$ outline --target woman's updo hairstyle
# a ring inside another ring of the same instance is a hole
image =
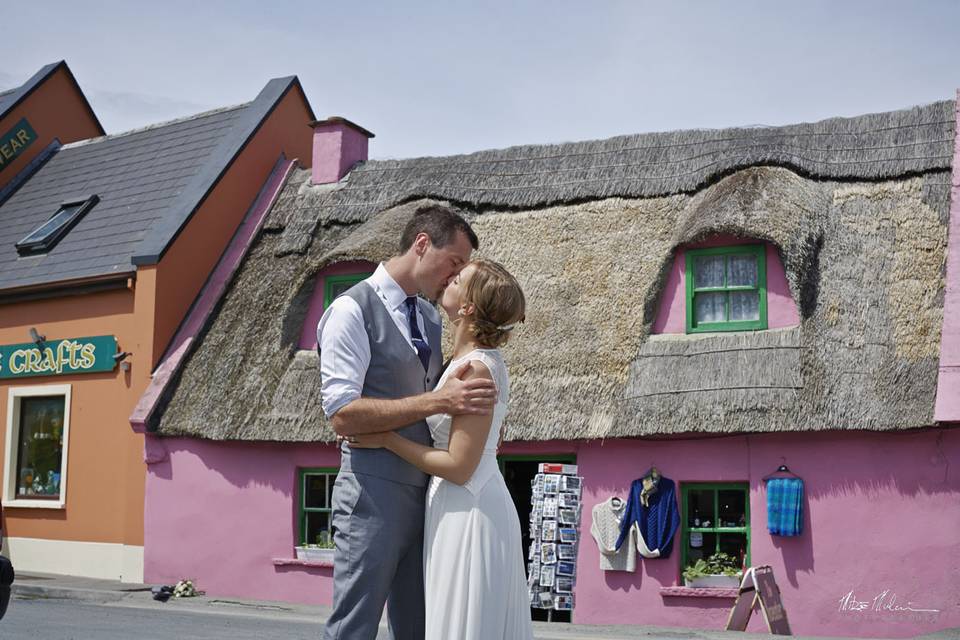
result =
[[[525,319],[525,297],[517,280],[500,264],[491,260],[477,259],[470,263],[475,268],[461,293],[463,303],[472,303],[476,309],[470,320],[470,330],[477,343],[486,348],[496,348],[506,343],[512,330]]]

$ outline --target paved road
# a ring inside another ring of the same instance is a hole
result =
[[[111,602],[38,597],[15,597],[0,625],[0,640],[170,640],[174,638],[187,638],[191,640],[319,640],[321,632],[320,615],[304,609],[263,603],[204,599],[172,600],[165,604],[151,601],[147,592]],[[534,623],[536,640],[760,640],[777,636],[673,628],[592,626]],[[921,637],[925,640],[951,640],[960,637],[959,630],[950,630]],[[376,640],[388,640],[384,628]]]
[[[189,638],[193,640],[270,640],[275,638],[287,640],[319,640],[321,632],[320,619],[279,606],[272,608],[268,605],[251,606],[229,601],[171,601],[165,604],[153,602],[144,593],[142,598],[117,602],[86,602],[68,599],[15,597],[0,625],[0,640],[169,640],[173,638]],[[745,635],[675,629],[592,627],[588,628],[559,624],[535,623],[536,640],[625,640],[629,639],[710,640],[729,638],[743,639]],[[376,640],[388,640],[385,628]],[[747,634],[753,639],[765,637]]]
[[[196,640],[269,640],[273,638],[316,640],[320,637],[321,627],[318,621],[293,620],[263,613],[253,616],[227,609],[217,613],[185,611],[167,607],[148,609],[105,604],[89,604],[66,600],[13,599],[6,615],[0,622],[0,638],[14,640],[169,640],[173,638],[188,638]]]

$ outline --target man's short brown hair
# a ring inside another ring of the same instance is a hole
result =
[[[474,250],[479,248],[478,238],[466,220],[453,208],[442,205],[428,205],[418,209],[405,227],[400,240],[399,249],[400,254],[404,254],[409,250],[418,234],[425,233],[429,236],[432,244],[437,248],[442,248],[454,241],[457,231],[465,234]]]

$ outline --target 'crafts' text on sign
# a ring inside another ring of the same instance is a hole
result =
[[[0,140],[0,170],[4,169],[10,164],[28,147],[37,139],[37,135],[32,127],[26,119],[22,118],[13,128],[4,134]]]
[[[60,340],[43,342],[42,347],[32,343],[0,346],[0,379],[33,376],[60,375],[112,371],[116,365],[115,355],[117,351],[117,342],[115,336],[98,336],[92,337]]]

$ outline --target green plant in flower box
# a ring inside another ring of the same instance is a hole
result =
[[[699,577],[716,575],[735,576],[739,575],[741,571],[740,563],[737,559],[723,552],[718,552],[705,559],[699,559],[692,565],[684,569],[683,576],[685,580],[690,581]]]
[[[327,549],[334,549],[335,545],[329,532],[322,532],[317,535],[315,544],[310,544],[304,545],[308,548]]]

